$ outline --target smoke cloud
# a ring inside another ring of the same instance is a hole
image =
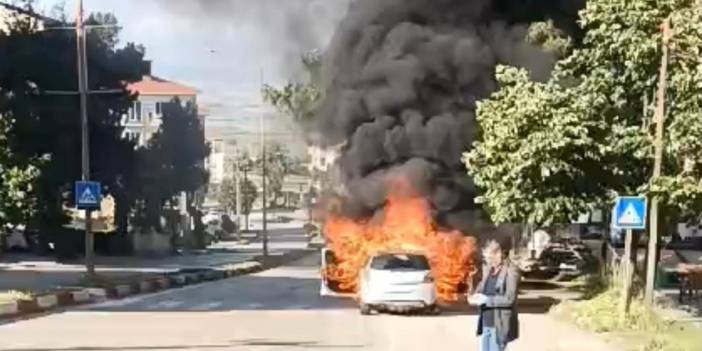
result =
[[[279,76],[294,78],[302,72],[300,56],[307,51],[326,47],[330,38],[346,10],[350,0],[156,0],[161,8],[185,20],[190,20],[193,27],[213,26],[224,35],[229,31],[247,29],[254,38],[262,44],[280,71]]]
[[[382,211],[387,191],[386,182],[389,175],[402,174],[412,182],[417,191],[430,200],[440,225],[470,233],[481,229],[474,226],[483,217],[474,201],[476,190],[461,161],[462,153],[469,149],[477,136],[475,117],[476,103],[497,89],[494,79],[495,65],[503,63],[527,68],[535,79],[545,79],[554,66],[555,58],[524,41],[530,22],[550,18],[567,30],[580,6],[566,5],[575,1],[459,0],[356,0],[350,6],[348,12],[337,29],[325,56],[324,69],[326,95],[319,112],[321,143],[327,145],[344,144],[338,164],[340,176],[343,214],[354,217],[373,217]]]

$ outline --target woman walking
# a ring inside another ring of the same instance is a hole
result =
[[[504,351],[508,343],[517,339],[519,335],[519,327],[517,305],[518,286],[520,281],[520,272],[516,265],[508,259],[508,254],[496,240],[489,240],[483,250],[483,257],[485,261],[482,278],[476,289],[476,293],[468,298],[469,303],[479,307],[479,316],[477,333],[480,338],[480,351]]]

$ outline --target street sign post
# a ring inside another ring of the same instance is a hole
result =
[[[621,316],[627,316],[632,298],[631,288],[633,280],[635,261],[633,253],[633,230],[642,230],[646,228],[647,201],[645,197],[637,196],[623,196],[617,198],[614,210],[614,227],[618,229],[626,229],[625,246],[625,252],[622,258],[623,280],[623,291],[621,305],[622,307]]]
[[[77,181],[75,184],[75,200],[76,208],[83,210],[99,210],[102,199],[101,186],[100,182],[86,181]]]

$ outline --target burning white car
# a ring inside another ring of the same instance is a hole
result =
[[[436,287],[428,260],[424,254],[408,252],[384,252],[372,256],[360,274],[358,298],[360,312],[366,316],[374,311],[406,312],[419,311],[431,313],[438,313]],[[353,296],[352,292],[341,290],[336,282],[328,280],[323,274],[320,295],[325,296]],[[322,249],[322,260],[323,270],[328,264],[332,264],[336,261],[333,252],[327,249]]]
[[[407,312],[415,310],[438,313],[436,288],[429,263],[425,255],[400,252],[396,253],[390,252],[376,255],[371,258],[361,275],[359,301],[360,310],[361,314],[370,314],[373,310],[399,312]]]

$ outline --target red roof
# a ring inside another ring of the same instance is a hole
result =
[[[198,92],[196,89],[177,83],[153,76],[146,75],[141,81],[129,84],[127,88],[130,92],[140,94],[138,95],[165,96],[195,96]]]

